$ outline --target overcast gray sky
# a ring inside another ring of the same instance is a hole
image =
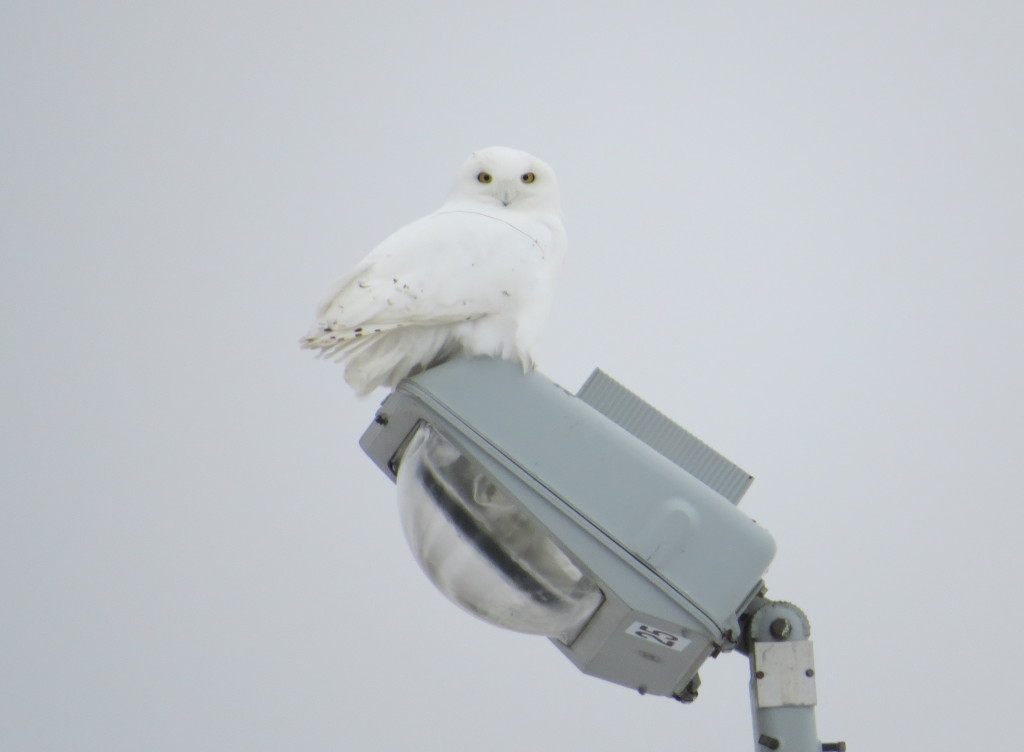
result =
[[[367,2],[7,2],[0,4],[0,304],[2,311],[0,534],[0,747],[6,752],[119,750],[654,749],[751,749],[746,659],[726,654],[704,666],[702,696],[690,707],[583,676],[545,640],[495,629],[450,606],[418,570],[400,533],[393,488],[356,446],[383,393],[361,402],[343,385],[341,369],[297,348],[323,290],[391,231],[438,206],[468,151],[496,143],[535,152],[558,171],[571,247],[538,365],[572,391],[598,366],[758,477],[741,507],[774,534],[780,549],[767,578],[772,596],[797,602],[810,614],[817,653],[820,735],[865,750],[996,748],[1019,736],[1021,584],[1022,331],[1024,8],[1019,2]]]

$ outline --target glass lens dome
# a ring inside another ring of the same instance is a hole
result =
[[[423,571],[450,600],[488,622],[517,631],[545,635],[570,644],[603,601],[602,592],[573,563],[517,501],[428,424],[421,424],[402,456],[397,477],[397,485],[401,519],[407,541]]]

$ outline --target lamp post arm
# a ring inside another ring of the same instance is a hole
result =
[[[760,597],[753,601],[744,616],[743,650],[749,656],[751,675],[750,692],[752,709],[755,752],[843,752],[846,748],[845,742],[822,743],[817,736],[815,710],[817,702],[814,661],[809,622],[804,612],[791,603],[767,600]]]

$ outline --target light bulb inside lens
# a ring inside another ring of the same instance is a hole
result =
[[[427,424],[421,424],[402,455],[396,483],[404,533],[417,561],[436,587],[453,602],[488,622],[517,631],[545,635],[570,644],[604,600],[598,587],[577,567],[522,505],[489,477],[477,463],[462,455],[448,440]]]

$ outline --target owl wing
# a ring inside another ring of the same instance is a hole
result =
[[[370,253],[350,274],[336,283],[318,310],[318,320],[300,343],[329,357],[341,354],[370,338],[402,328],[450,325],[503,311],[534,285],[554,238],[544,222],[512,222],[477,211],[441,211],[423,218],[395,232]]]

